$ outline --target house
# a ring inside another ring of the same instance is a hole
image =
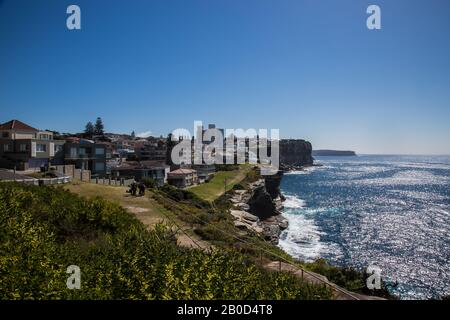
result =
[[[121,178],[133,178],[138,181],[146,178],[150,178],[156,181],[159,187],[163,185],[167,182],[168,174],[170,170],[169,166],[163,163],[155,161],[124,161],[119,165],[111,169],[111,173],[112,177]]]
[[[0,167],[9,168],[15,168],[19,170],[26,170],[45,166],[62,161],[64,140],[54,140],[52,132],[46,131],[41,131],[26,124],[18,120],[12,120],[0,125]]]
[[[199,183],[207,182],[212,179],[215,173],[216,169],[214,164],[199,164],[195,165],[195,163],[192,167],[197,173]]]
[[[145,161],[149,160],[154,161],[166,162],[167,150],[166,146],[163,140],[157,140],[151,139],[153,140],[141,140],[136,142],[134,148],[137,159],[141,161]]]
[[[179,188],[184,188],[198,183],[198,179],[196,170],[192,169],[182,168],[169,172],[167,180],[169,184],[170,184]]]
[[[106,174],[106,146],[103,144],[99,144],[87,139],[71,138],[67,138],[64,147],[64,164],[68,165],[73,164],[78,169],[90,170],[91,174],[103,176]]]

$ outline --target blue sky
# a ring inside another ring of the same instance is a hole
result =
[[[20,119],[36,127],[67,132],[81,131],[87,121],[102,116],[107,131],[130,133],[151,131],[155,134],[166,134],[176,128],[192,128],[194,119],[228,128],[279,128],[281,137],[304,138],[310,140],[315,148],[353,149],[360,153],[427,153],[450,154],[450,0],[395,1],[331,0],[157,0],[142,1],[70,0],[36,1],[0,0],[0,121]],[[66,7],[71,4],[79,4],[82,14],[82,31],[69,31],[66,27]],[[366,28],[366,8],[371,4],[380,5],[382,14],[382,30],[371,31]]]

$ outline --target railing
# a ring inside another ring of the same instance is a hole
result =
[[[282,263],[288,265],[296,270],[301,272],[302,279],[305,273],[310,277],[313,278],[322,284],[343,295],[351,300],[361,300],[356,295],[349,291],[340,287],[333,283],[328,280],[323,279],[317,275],[305,269],[298,265],[295,265],[290,261],[284,257],[266,249],[258,244],[253,243],[246,239],[242,239],[241,237],[231,234],[227,231],[220,228],[210,223],[211,228],[216,230],[231,237],[240,242],[248,245],[253,249],[261,252],[261,258],[262,260],[263,253],[274,258],[278,259],[278,261],[271,261],[274,262],[278,262],[279,266],[279,271],[282,271]],[[173,204],[177,209],[187,213],[195,219],[204,224],[208,224],[208,222],[202,219],[194,214],[184,210],[176,204]],[[211,202],[212,208],[216,211],[217,209],[214,203],[215,202]],[[201,246],[197,243],[195,244],[201,248]],[[182,230],[184,233],[186,232]]]
[[[68,176],[63,176],[65,177],[47,178],[34,178],[22,179],[4,180],[2,181],[16,182],[35,185],[53,185],[70,183],[72,180],[72,178]]]
[[[48,178],[39,178],[38,180],[39,185],[48,185],[63,184],[70,183],[72,179],[70,176],[62,176],[64,177]]]
[[[93,178],[95,179],[90,179],[90,183],[97,184],[107,185],[118,186],[128,186],[132,184],[135,180],[133,179],[126,179],[122,178],[118,179],[106,178]]]

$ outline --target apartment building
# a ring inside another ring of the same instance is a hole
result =
[[[147,178],[151,178],[156,182],[158,186],[162,186],[167,182],[167,178],[170,170],[170,167],[164,163],[155,161],[124,161],[119,165],[111,169],[111,176],[117,178],[133,178],[138,181]]]
[[[71,138],[73,139],[67,139],[65,144],[63,153],[64,159],[64,164],[72,164],[79,169],[90,170],[92,175],[98,175],[102,176],[106,174],[106,144],[99,144],[87,139]]]
[[[0,125],[0,167],[11,169],[15,168],[19,170],[24,170],[46,166],[52,163],[60,164],[58,162],[62,161],[63,153],[63,146],[66,141],[60,140],[54,140],[53,133],[48,131],[41,131],[26,124],[18,120],[12,120]]]
[[[136,158],[141,161],[155,161],[166,162],[167,153],[167,149],[164,141],[160,140],[140,140],[142,141],[137,141],[134,148],[135,152]]]

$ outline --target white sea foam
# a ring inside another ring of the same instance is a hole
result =
[[[332,167],[324,166],[309,166],[311,167],[306,167],[301,170],[298,170],[288,171],[283,174],[287,175],[306,175],[311,173],[319,169],[331,168]]]
[[[310,214],[318,211],[313,209],[314,212],[310,212],[306,207],[306,202],[298,197],[293,195],[285,195],[286,199],[283,203],[285,210],[283,216],[288,220],[289,224],[288,228],[281,234],[279,244],[280,247],[289,254],[296,258],[306,261],[312,261],[318,258],[326,249],[325,245],[319,240],[323,234],[315,224]]]
[[[283,206],[286,208],[292,209],[296,209],[305,207],[305,201],[293,195],[286,195],[285,198],[286,200],[283,202]]]
[[[313,220],[305,218],[302,214],[287,213],[283,215],[289,222],[289,227],[281,235],[279,245],[286,252],[296,258],[306,261],[312,261],[319,257],[324,248],[324,244],[320,242],[320,236],[323,234],[315,224]]]

